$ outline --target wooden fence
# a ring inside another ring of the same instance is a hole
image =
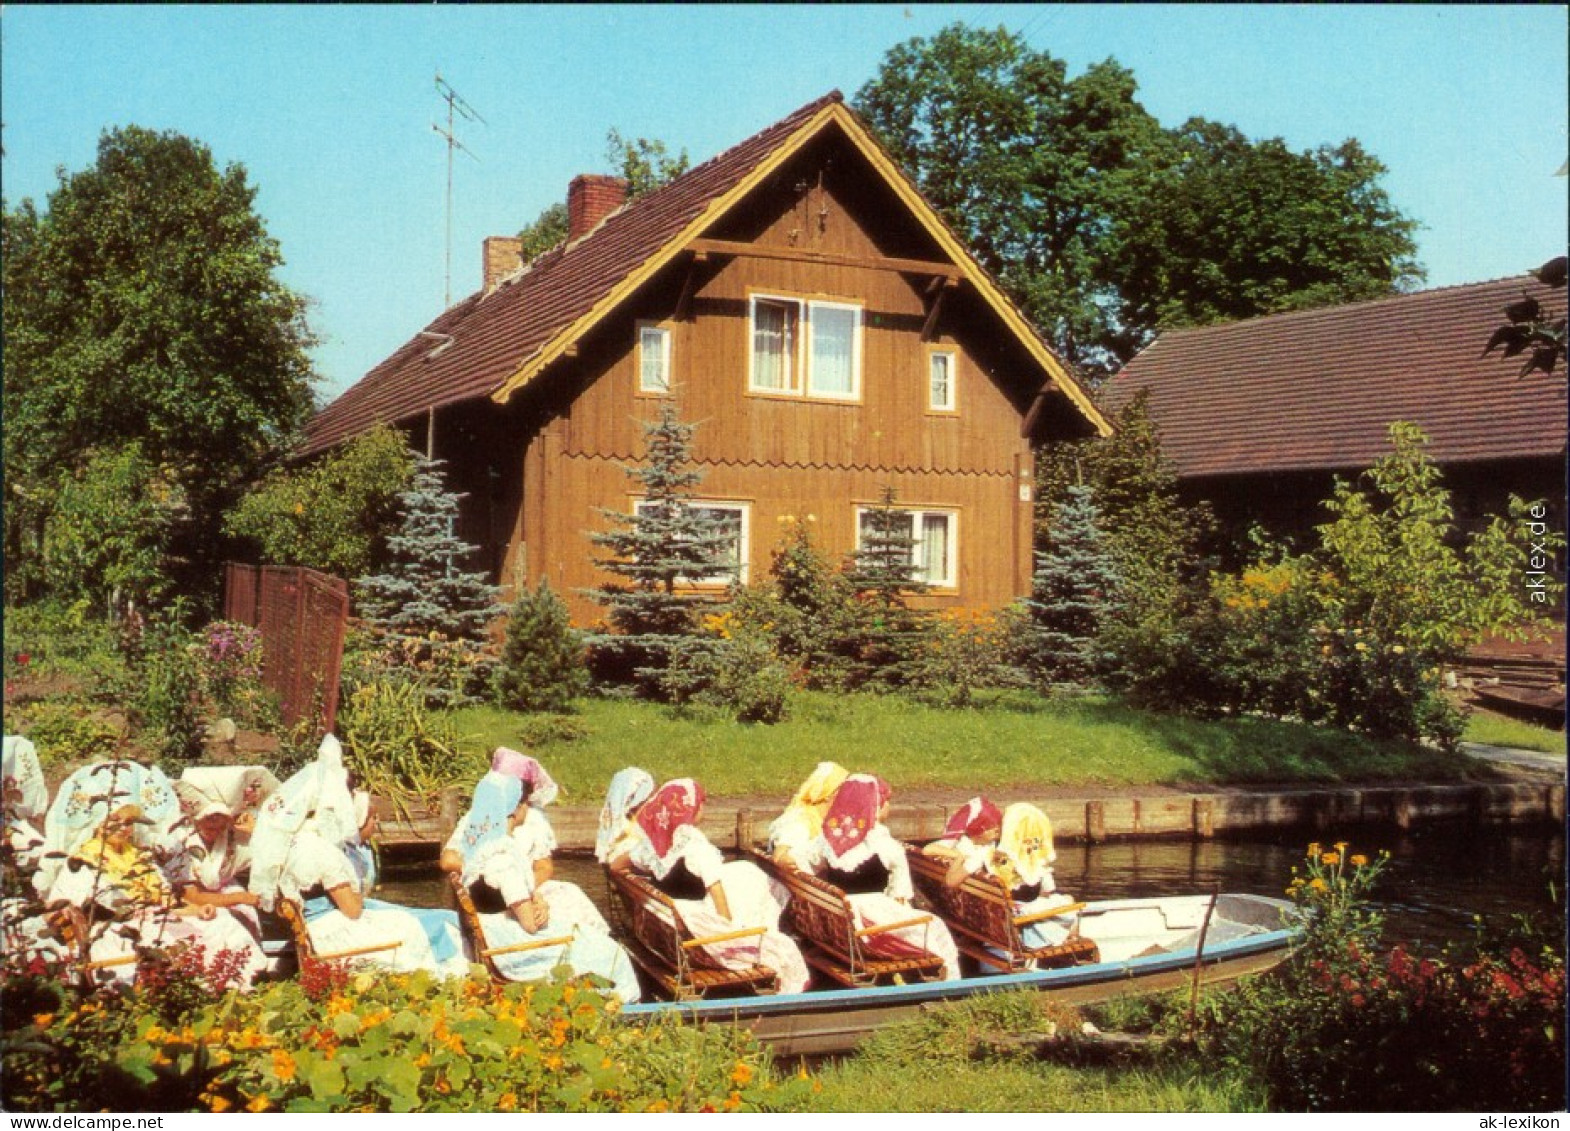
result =
[[[225,618],[259,628],[264,643],[263,683],[279,697],[283,721],[291,727],[308,718],[317,718],[325,731],[335,727],[341,665],[349,606],[348,586],[344,580],[301,567],[254,566],[230,562],[225,565]]]

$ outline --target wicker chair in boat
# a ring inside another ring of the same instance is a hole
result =
[[[958,949],[983,969],[1007,973],[1087,964],[1099,961],[1099,950],[1091,938],[1071,938],[1055,946],[1031,947],[1023,941],[1022,930],[1035,922],[1083,910],[1085,903],[1072,903],[1049,911],[1019,916],[1008,891],[997,877],[985,874],[968,876],[959,887],[950,887],[943,881],[951,861],[923,854],[918,847],[906,845],[913,883],[920,897],[948,924]]]
[[[834,884],[812,874],[775,865],[771,860],[754,851],[752,859],[779,879],[790,894],[784,917],[801,945],[803,956],[810,967],[843,986],[860,987],[895,981],[928,981],[942,978],[943,959],[929,951],[898,955],[880,954],[872,948],[878,935],[932,921],[931,913],[915,912],[909,918],[861,928],[847,894]]]
[[[642,875],[606,870],[613,897],[613,909],[623,936],[629,943],[628,950],[635,963],[665,996],[681,1001],[729,994],[772,994],[778,992],[778,975],[772,968],[756,964],[736,970],[722,966],[702,949],[708,945],[746,937],[761,938],[768,929],[760,926],[710,936],[694,937],[683,921],[673,900]]]
[[[329,952],[319,952],[310,935],[301,905],[296,901],[280,895],[276,900],[275,912],[288,928],[293,939],[298,968],[303,969],[313,963],[345,962],[370,955],[396,950],[401,944],[398,940]]]
[[[490,947],[486,939],[483,923],[468,886],[463,881],[459,873],[449,872],[447,876],[457,912],[461,939],[469,961],[483,965],[492,981],[498,983],[506,983],[514,980],[507,977],[495,961],[498,956],[526,952],[547,947],[565,945],[572,941],[572,934],[541,939],[499,947]]]

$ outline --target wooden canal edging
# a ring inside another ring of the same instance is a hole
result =
[[[1566,786],[1563,781],[1523,780],[1503,783],[1311,789],[1264,792],[1242,790],[1086,799],[1047,799],[1037,803],[1052,822],[1056,841],[1067,843],[1138,839],[1198,839],[1287,828],[1330,834],[1373,825],[1405,830],[1433,822],[1516,825],[1553,824],[1563,829],[1566,816]],[[394,848],[440,847],[463,809],[465,800],[453,791],[428,812],[405,815],[383,804],[381,844]],[[702,827],[717,844],[743,846],[759,841],[778,810],[718,799],[706,806]],[[915,804],[893,807],[887,824],[895,836],[915,842],[939,837],[949,813],[963,801],[957,795],[953,805]],[[555,806],[549,814],[560,847],[569,851],[592,848],[597,828],[598,807]]]

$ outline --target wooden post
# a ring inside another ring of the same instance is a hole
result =
[[[462,815],[464,810],[464,801],[462,792],[456,788],[449,787],[441,792],[439,799],[440,838],[438,850],[446,844]],[[445,902],[449,909],[457,910],[456,898],[449,884],[444,883],[443,887]]]
[[[1214,799],[1206,797],[1196,797],[1193,802],[1193,831],[1196,839],[1208,840],[1214,838],[1214,820],[1215,804]]]
[[[1412,819],[1412,796],[1409,790],[1401,790],[1396,795],[1394,807],[1394,822],[1397,828],[1403,831],[1410,830]]]
[[[1105,840],[1105,823],[1103,802],[1098,801],[1091,801],[1086,804],[1085,826],[1086,830],[1086,839],[1091,843],[1098,843]]]
[[[751,848],[754,843],[754,830],[751,809],[743,809],[737,810],[736,819],[736,850],[745,851]]]

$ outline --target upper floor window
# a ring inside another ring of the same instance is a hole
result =
[[[935,588],[954,588],[957,584],[956,526],[958,517],[953,511],[901,509],[899,513],[910,521],[912,578]],[[870,508],[858,508],[857,549],[865,543],[872,528],[874,510]]]
[[[749,388],[752,392],[854,402],[860,397],[861,308],[853,304],[755,295],[750,302],[751,342]]]
[[[640,324],[638,331],[638,357],[639,391],[643,393],[668,393],[670,389],[671,359],[671,332],[666,328],[648,324]]]
[[[948,350],[935,350],[928,353],[928,407],[933,412],[953,412],[956,408],[955,398],[956,354]]]

